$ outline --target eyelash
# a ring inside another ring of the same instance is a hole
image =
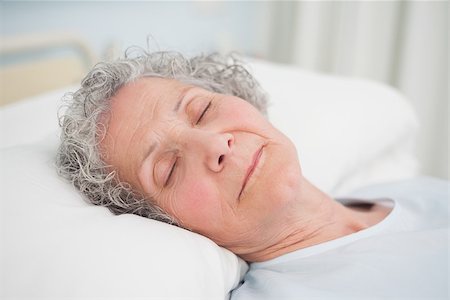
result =
[[[197,124],[199,124],[202,119],[210,107],[212,102],[211,100],[201,114],[199,118],[196,123]]]
[[[172,179],[172,174],[174,173],[178,160],[177,158],[172,166],[172,167],[166,180],[165,185],[166,187],[170,181],[171,177]],[[197,124],[199,124],[202,119],[206,113],[209,109],[211,105],[212,101],[210,101],[201,114],[196,123]]]
[[[174,173],[178,160],[177,158],[174,163],[175,164],[173,164],[168,176],[167,177],[166,181],[164,185],[165,186],[167,186],[170,181],[171,177],[172,179],[172,174]]]

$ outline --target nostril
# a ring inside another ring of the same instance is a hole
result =
[[[233,140],[231,137],[228,141],[228,147],[232,147],[231,146],[233,142]]]
[[[220,165],[223,160],[224,156],[224,155],[220,155],[218,162]]]

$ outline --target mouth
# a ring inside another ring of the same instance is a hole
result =
[[[260,160],[260,158],[262,154],[264,146],[263,146],[257,150],[254,154],[253,157],[252,162],[248,168],[245,176],[243,182],[242,187],[239,194],[238,198],[240,199],[241,195],[245,188],[250,178],[253,174]]]

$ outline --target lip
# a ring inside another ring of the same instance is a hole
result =
[[[248,182],[250,178],[253,174],[260,160],[263,150],[264,146],[262,146],[254,153],[253,157],[252,162],[248,168],[245,176],[243,182],[242,187],[239,194],[238,198],[240,199],[240,197]]]

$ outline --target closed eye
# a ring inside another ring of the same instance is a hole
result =
[[[198,119],[196,123],[197,124],[199,124],[202,119],[210,107],[212,102],[213,101],[210,101],[203,111],[199,118]]]
[[[173,164],[168,176],[167,177],[167,178],[164,184],[165,187],[169,184],[176,167],[178,160],[177,158]]]

